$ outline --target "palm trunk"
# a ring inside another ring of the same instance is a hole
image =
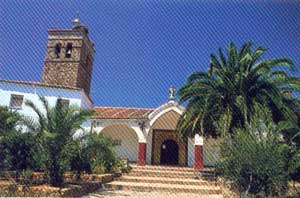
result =
[[[49,174],[50,178],[50,184],[53,186],[59,187],[63,185],[63,175],[59,162],[58,158],[59,154],[58,152],[55,152],[55,149],[53,149],[50,154],[51,159],[50,166]]]

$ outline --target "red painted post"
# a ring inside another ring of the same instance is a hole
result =
[[[146,164],[146,143],[139,143],[138,148],[138,156],[137,165],[140,166],[145,166]]]
[[[202,170],[204,168],[203,161],[203,146],[199,145],[195,145],[194,152],[194,169],[197,170]]]
[[[202,170],[204,168],[203,159],[203,137],[198,134],[196,134],[195,137],[194,154],[194,170]]]

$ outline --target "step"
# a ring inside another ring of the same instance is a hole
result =
[[[116,190],[122,190],[143,191],[157,191],[178,192],[183,192],[194,193],[211,195],[216,194],[220,194],[222,193],[220,187],[216,186],[212,186],[190,185],[180,185],[176,184],[176,185],[172,184],[152,183],[141,183],[129,182],[117,181],[113,181],[113,182],[106,184],[105,183],[105,187],[110,188]]]
[[[172,171],[176,171],[193,172],[197,172],[199,171],[195,171],[193,168],[189,167],[172,166],[153,165],[140,166],[134,165],[130,165],[133,169],[140,170],[161,170]],[[214,172],[215,170],[214,168],[210,167],[205,167],[204,169],[199,172]]]
[[[179,171],[173,171],[155,170],[150,170],[146,169],[142,170],[140,169],[138,170],[134,169],[127,175],[133,176],[137,176],[156,177],[160,177],[179,178],[194,178],[198,176],[198,173]],[[210,179],[214,178],[214,175],[209,173],[201,173],[201,177]]]
[[[171,166],[162,166],[150,165],[142,166],[132,165],[134,166],[130,166],[134,169],[140,169],[157,170],[166,170],[173,171],[171,170],[176,171],[182,171],[193,172],[194,170],[193,168],[187,167]]]
[[[176,178],[158,177],[148,177],[130,176],[121,176],[123,177],[115,178],[115,181],[131,182],[144,183],[155,183],[172,184],[191,185],[205,185],[214,186],[217,184],[214,182],[209,182],[204,180],[196,179],[187,179],[181,178],[183,179]]]
[[[222,194],[217,194],[203,195],[195,193],[179,192],[173,192],[155,191],[147,192],[129,191],[115,190],[101,189],[97,191],[97,192],[89,194],[89,195],[85,197],[90,198],[108,198],[112,197],[117,198],[115,197],[122,198],[170,198],[224,198]]]

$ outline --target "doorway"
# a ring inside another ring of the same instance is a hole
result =
[[[179,147],[176,141],[169,139],[167,140],[165,140],[161,145],[161,149],[160,164],[165,165],[178,165],[178,157],[179,151],[178,153]]]

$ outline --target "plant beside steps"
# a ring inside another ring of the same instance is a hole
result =
[[[123,174],[123,176],[114,180],[114,181],[107,184],[104,187],[117,190],[123,190],[142,191],[147,192],[158,191],[162,191],[178,193],[195,193],[201,195],[214,196],[212,197],[221,198],[222,196],[221,188],[218,186],[214,180],[214,169],[210,168],[206,168],[202,171],[198,173],[194,172],[193,168],[185,167],[159,166],[146,166],[142,167],[134,165],[132,171],[128,174]],[[198,179],[195,177],[200,177]]]

